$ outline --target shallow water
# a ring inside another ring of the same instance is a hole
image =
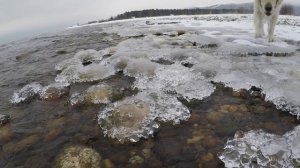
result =
[[[156,121],[161,125],[150,139],[143,139],[136,143],[128,143],[123,144],[113,139],[105,137],[98,123],[98,113],[106,108],[104,104],[92,105],[70,105],[69,98],[74,93],[83,91],[100,82],[92,82],[72,84],[68,93],[59,99],[46,101],[35,98],[29,103],[14,105],[9,101],[15,91],[32,82],[39,82],[44,86],[52,83],[58,73],[54,68],[57,63],[72,57],[79,51],[86,49],[92,49],[99,50],[114,46],[131,37],[122,37],[114,33],[104,33],[102,29],[108,29],[110,25],[103,25],[69,30],[55,35],[42,36],[28,40],[21,41],[0,46],[0,112],[11,116],[11,122],[0,128],[0,167],[54,167],[55,159],[65,146],[78,144],[95,149],[102,157],[101,164],[105,167],[164,167],[224,167],[223,163],[218,159],[218,153],[222,152],[227,139],[233,137],[237,131],[246,131],[262,129],[267,132],[282,135],[291,130],[300,123],[295,117],[277,109],[274,104],[264,101],[264,96],[257,87],[250,90],[235,91],[219,83],[211,83],[217,89],[208,97],[201,100],[187,100],[181,97],[176,98],[189,109],[191,115],[188,120],[174,126],[172,122],[167,123]],[[124,93],[113,98],[114,101],[121,100],[125,97],[137,94],[131,88],[135,83],[135,78],[127,76],[132,73],[124,71],[100,81],[116,89],[124,89]],[[180,59],[180,53],[174,59]],[[206,73],[208,77],[214,74]],[[212,47],[217,50],[217,46]]]

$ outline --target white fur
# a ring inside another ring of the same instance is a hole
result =
[[[282,4],[283,0],[255,0],[254,12],[255,28],[255,37],[258,38],[262,37],[265,35],[264,30],[264,23],[266,22],[268,25],[268,40],[269,42],[273,42],[274,40],[274,34],[275,26],[277,22],[279,14]],[[267,4],[271,4],[272,6],[272,10],[269,17],[266,13],[265,7]]]

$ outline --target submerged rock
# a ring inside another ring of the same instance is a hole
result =
[[[133,129],[140,126],[142,122],[145,118],[150,112],[150,106],[143,102],[139,102],[135,104],[126,104],[118,106],[112,113],[112,117],[113,123],[116,127],[124,127]]]
[[[4,115],[0,114],[0,127],[4,126],[5,125],[10,122],[10,118],[11,120],[10,115]]]
[[[113,138],[116,138],[122,142],[123,142],[128,139],[132,141],[136,141],[137,138],[138,140],[138,135],[136,135],[140,132],[143,132],[142,128],[144,125],[144,121],[151,111],[149,105],[144,102],[140,101],[136,102],[132,103],[134,104],[129,104],[125,103],[117,104],[113,108],[109,109],[107,109],[107,112],[103,112],[104,116],[100,116],[99,120],[102,127],[102,128],[106,129],[105,131],[108,135],[109,136]],[[109,117],[106,117],[107,113],[109,113]]]
[[[3,144],[10,141],[13,135],[13,133],[11,127],[9,125],[5,125],[5,126],[0,127],[0,145],[4,145]]]
[[[98,152],[90,148],[89,148],[82,146],[77,145],[75,146],[71,146],[64,149],[61,154],[58,155],[55,162],[55,168],[100,168],[101,157]]]

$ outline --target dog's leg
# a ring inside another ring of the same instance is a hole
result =
[[[256,33],[255,34],[255,38],[259,38],[264,36],[266,34],[264,34],[263,19],[262,15],[257,12],[255,12],[255,17],[254,15],[255,19],[255,29]]]
[[[271,17],[268,23],[268,40],[269,42],[273,42],[274,40],[274,34],[276,23],[277,23],[278,15],[275,15]]]

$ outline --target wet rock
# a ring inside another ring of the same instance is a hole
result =
[[[55,161],[55,167],[58,168],[68,168],[72,167],[77,168],[100,168],[101,157],[98,152],[90,148],[84,147],[85,146],[74,145],[76,146],[71,146],[64,149],[61,154],[58,155]]]
[[[241,93],[238,91],[232,91],[232,96],[237,97],[241,97]]]
[[[161,36],[164,34],[160,32],[157,32],[152,35]]]
[[[55,83],[53,84],[51,84],[43,88],[40,93],[40,98],[42,99],[52,101],[50,100],[55,100],[59,99],[64,96],[69,94],[69,90],[70,90],[69,86],[65,85],[66,84]]]
[[[28,53],[26,54],[21,54],[16,56],[16,60],[19,61],[20,61],[28,58],[32,55]]]
[[[37,135],[32,135],[28,137],[27,137],[24,139],[16,143],[9,143],[4,145],[3,147],[3,151],[7,153],[12,154],[17,153],[35,144],[40,140],[40,137]]]
[[[40,138],[38,135],[32,135],[28,137],[15,144],[15,152],[18,152],[23,150],[39,142]]]
[[[51,167],[48,160],[45,157],[41,156],[40,156],[36,155],[38,156],[33,156],[28,158],[25,163],[24,167],[27,168],[40,168]]]
[[[15,151],[15,144],[13,143],[8,143],[2,146],[2,148],[3,152],[7,154],[13,154]]]
[[[193,137],[189,139],[188,138],[186,143],[188,144],[188,145],[197,143],[201,142],[201,141],[203,138],[203,136],[197,136]]]
[[[209,136],[205,136],[202,141],[203,141],[203,146],[207,148],[213,148],[219,145],[220,143],[220,141],[215,137],[208,135]]]
[[[195,65],[191,63],[186,62],[188,63],[182,63],[183,66],[189,68],[191,68]]]
[[[146,159],[150,158],[152,154],[151,149],[143,149],[142,152],[143,155],[145,159]]]
[[[132,157],[131,157],[129,161],[131,164],[142,164],[144,162],[144,158],[141,157],[137,155]]]
[[[177,30],[177,35],[180,36],[185,34],[187,32],[184,30]]]
[[[5,143],[10,141],[13,135],[11,127],[9,125],[5,125],[5,126],[0,127],[0,145],[4,144]]]
[[[152,60],[152,62],[153,62],[164,65],[171,65],[175,63],[173,62],[172,61],[161,58],[157,60]]]
[[[263,124],[264,129],[267,129],[265,130],[275,132],[277,128],[277,127],[276,123],[271,122],[267,122]]]
[[[146,21],[145,24],[150,25],[154,25],[156,23],[151,23],[151,21]]]
[[[206,117],[208,121],[214,123],[218,122],[224,117],[224,113],[218,112],[210,112],[206,114]]]
[[[55,52],[57,53],[55,54],[63,55],[61,54],[66,54],[68,52],[64,50],[59,50]]]
[[[219,111],[222,112],[237,112],[239,108],[237,105],[224,105],[220,107]]]
[[[61,118],[56,118],[48,120],[46,128],[49,130],[58,129],[62,128],[63,127],[64,127],[65,122],[65,118],[63,117],[59,117]]]
[[[208,162],[214,159],[214,155],[212,153],[208,153],[200,158],[202,159],[201,160],[205,162]]]
[[[0,114],[0,127],[4,126],[5,125],[10,122],[10,118],[11,120],[10,115],[4,115]]]
[[[114,168],[114,166],[111,160],[109,159],[105,159],[104,158],[103,163],[104,168]]]
[[[62,129],[61,129],[57,128],[59,129],[54,129],[50,131],[45,135],[44,140],[45,142],[49,142],[54,140],[58,138],[58,136],[62,134],[63,133]]]
[[[200,45],[200,48],[217,48],[218,46],[218,44],[203,44],[205,45]]]

